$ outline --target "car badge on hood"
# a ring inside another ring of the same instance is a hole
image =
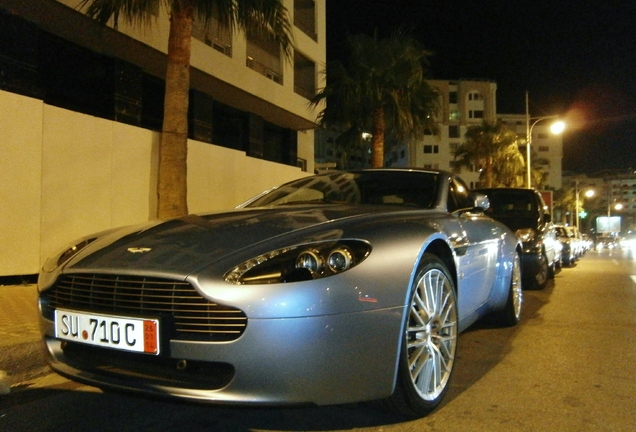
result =
[[[127,251],[134,254],[141,253],[146,253],[151,251],[152,249],[153,248],[143,247],[131,247],[127,248]]]

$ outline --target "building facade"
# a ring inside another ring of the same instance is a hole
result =
[[[0,48],[0,61],[3,72],[0,88],[43,100],[48,104],[153,130],[161,130],[165,67],[170,18],[161,10],[156,20],[145,26],[129,24],[121,17],[115,30],[113,20],[106,26],[100,25],[75,9],[77,0],[41,0],[37,9],[20,0],[0,0],[2,42]],[[314,147],[313,130],[317,112],[307,104],[315,93],[318,71],[326,58],[325,0],[283,0],[293,22],[294,50],[292,59],[286,59],[277,46],[225,28],[214,17],[207,26],[202,22],[195,22],[192,42],[189,134],[191,139],[244,151],[250,156],[312,170]]]
[[[479,125],[484,121],[493,122],[497,119],[496,100],[497,84],[489,81],[467,80],[446,81],[442,80],[428,80],[429,84],[440,93],[439,133],[427,135],[422,141],[409,143],[401,143],[395,146],[387,153],[386,162],[388,166],[417,167],[430,169],[455,170],[453,162],[455,153],[469,127]],[[475,168],[465,169],[458,171],[463,179],[472,187],[476,186],[480,173]]]
[[[496,99],[497,86],[495,82],[480,80],[461,79],[452,81],[438,80],[428,80],[429,84],[440,93],[440,111],[437,117],[439,124],[439,133],[426,135],[422,140],[415,142],[385,142],[386,153],[384,165],[392,167],[413,167],[456,171],[472,187],[476,187],[480,174],[478,167],[458,168],[454,162],[457,149],[463,141],[468,128],[481,125],[483,121],[492,123],[498,120],[525,140],[526,134],[526,116],[522,114],[498,114]],[[548,126],[540,123],[534,126],[531,147],[533,168],[541,168],[545,174],[544,189],[559,189],[561,185],[562,140],[560,135],[551,134]],[[362,147],[354,149],[344,149],[336,146],[338,131],[332,130],[317,131],[316,161],[340,168],[370,166],[370,138],[362,141]],[[525,159],[526,149],[524,144],[520,149]]]

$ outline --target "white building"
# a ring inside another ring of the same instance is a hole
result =
[[[455,153],[469,127],[479,125],[484,121],[493,122],[497,119],[496,108],[496,83],[488,81],[468,80],[447,81],[441,80],[428,80],[429,84],[437,90],[441,97],[441,111],[438,118],[440,129],[438,134],[426,136],[423,141],[398,145],[389,151],[386,160],[388,166],[398,166],[421,167],[431,169],[454,170],[453,162]],[[480,173],[473,169],[468,170],[464,169],[459,172],[462,178],[473,188],[476,184]]]
[[[437,118],[439,122],[439,133],[427,135],[422,141],[408,143],[404,142],[393,144],[385,141],[386,154],[385,165],[395,167],[414,167],[455,171],[474,188],[478,184],[479,170],[462,168],[458,171],[454,163],[455,153],[462,142],[469,127],[481,125],[484,120],[490,123],[499,120],[525,140],[526,134],[526,116],[522,114],[498,114],[496,100],[497,84],[490,81],[463,79],[454,81],[436,80],[427,81],[440,93],[440,112]],[[549,124],[537,123],[532,130],[532,168],[541,167],[546,174],[545,189],[561,189],[562,145],[562,136],[549,133]],[[334,144],[338,134],[336,131],[322,131],[316,146],[316,160],[325,163],[336,163],[337,168],[369,166],[369,151],[364,152],[359,149],[338,149]],[[526,151],[525,146],[519,146],[525,159]]]

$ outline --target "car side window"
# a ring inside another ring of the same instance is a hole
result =
[[[473,207],[473,205],[469,197],[469,190],[465,183],[458,179],[452,178],[449,183],[448,204],[448,211],[453,212],[462,209],[469,209]]]

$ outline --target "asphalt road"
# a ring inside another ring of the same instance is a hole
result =
[[[24,383],[6,396],[0,396],[0,431],[189,431],[323,431],[336,430],[359,431],[507,431],[633,431],[636,420],[636,275],[636,253],[620,252],[590,252],[575,267],[563,269],[544,291],[525,291],[523,322],[515,328],[499,329],[483,324],[475,326],[460,337],[459,356],[451,390],[442,406],[428,417],[415,420],[405,420],[363,405],[295,409],[231,408],[152,400],[124,395],[102,393],[95,389],[73,383],[52,374]]]

